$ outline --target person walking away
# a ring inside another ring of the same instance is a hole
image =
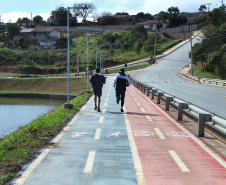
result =
[[[100,68],[96,68],[96,74],[92,75],[90,79],[90,83],[92,84],[94,95],[94,101],[95,105],[94,109],[99,111],[97,112],[100,112],[100,105],[102,93],[102,88],[104,83],[105,84],[106,79],[105,78],[100,72]],[[98,108],[97,105],[97,96],[98,98]]]
[[[122,68],[119,73],[120,74],[117,74],[114,80],[114,85],[116,92],[116,101],[118,105],[120,100],[121,100],[121,112],[124,112],[123,108],[124,104],[125,95],[126,89],[127,86],[128,88],[131,84],[131,81],[130,80],[126,75],[124,72],[124,68]]]

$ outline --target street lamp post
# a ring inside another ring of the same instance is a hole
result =
[[[90,93],[89,88],[89,34],[85,34],[87,35],[87,91],[85,92]]]
[[[70,52],[69,39],[70,35],[69,30],[69,13],[70,9],[73,9],[69,7],[68,6],[67,17],[67,21],[68,37],[68,57],[67,70],[68,74],[67,79],[67,103],[64,104],[64,108],[68,108],[71,109],[73,108],[73,104],[71,104],[69,103],[70,99],[70,94],[69,96],[70,88]]]
[[[193,64],[192,51],[192,30],[191,32],[192,29],[190,24],[190,36],[191,50],[191,74],[193,77]]]
[[[97,44],[96,46],[96,69],[97,67]]]
[[[78,48],[78,31],[76,28],[76,43],[77,57],[77,76],[79,76],[79,61]]]

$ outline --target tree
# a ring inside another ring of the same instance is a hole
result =
[[[151,20],[155,19],[151,14],[147,13],[145,14],[144,15],[144,20]]]
[[[13,36],[15,36],[19,35],[19,28],[17,24],[13,23],[8,23],[6,28],[7,30],[7,34],[9,38],[13,38]]]
[[[34,46],[38,46],[40,44],[37,38],[33,37],[30,39],[30,44]]]
[[[216,26],[219,27],[221,24],[226,23],[226,13],[225,8],[223,5],[222,7],[213,9],[213,11],[209,12],[208,15],[208,19],[211,25],[212,24]]]
[[[43,21],[43,18],[39,15],[38,15],[34,17],[33,20],[35,24],[35,25],[39,25],[39,23]]]
[[[27,48],[28,46],[28,39],[23,37],[20,37],[17,41],[19,47],[23,48]]]
[[[144,19],[144,12],[139,12],[138,14],[137,12],[136,18],[139,19]]]
[[[207,8],[205,4],[199,6],[201,7],[199,8],[198,11],[203,12],[206,10],[207,10]]]
[[[178,26],[187,22],[187,21],[186,17],[179,14],[180,13],[180,9],[179,11],[178,7],[172,7],[168,8],[168,14],[169,12],[168,17],[170,22],[172,26]]]
[[[218,64],[217,70],[218,74],[222,79],[226,77],[226,72],[225,74],[226,68],[226,44],[224,44],[219,51],[214,52],[210,53],[209,57],[208,58],[208,65],[211,67],[209,68],[213,68],[213,64]]]
[[[62,7],[57,7],[56,10],[52,11],[51,14],[49,21],[52,24],[58,26],[67,26],[67,9],[61,6]],[[74,18],[70,12],[69,15],[69,20],[70,26],[75,26],[77,22],[77,20],[75,16]]]
[[[193,47],[192,50],[193,54],[192,52],[193,56],[192,54],[193,58],[193,62],[195,66],[196,65],[200,63],[201,63],[202,66],[204,62],[207,62],[208,52],[208,51],[204,44],[200,43],[196,43]],[[189,56],[190,58],[190,54],[189,52]]]
[[[98,21],[100,25],[113,25],[117,24],[117,18],[113,16],[111,12],[103,12],[101,17],[98,18]]]
[[[131,29],[132,39],[135,41],[145,41],[147,38],[147,31],[143,26],[137,25],[139,26],[136,26]]]
[[[126,12],[117,12],[115,15],[115,16],[120,15],[130,15]]]
[[[165,22],[166,22],[166,19],[168,19],[168,13],[163,11],[159,12],[159,15],[158,20]]]
[[[94,3],[76,3],[75,5],[74,3],[74,8],[75,16],[82,17],[83,23],[86,24],[86,19],[89,15],[89,14],[93,13],[96,9],[94,5],[92,4]]]

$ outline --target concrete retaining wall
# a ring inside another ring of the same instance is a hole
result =
[[[61,95],[47,94],[43,94],[27,93],[0,93],[0,97],[19,97],[34,98],[41,98],[50,99],[63,100],[67,100],[67,95]],[[75,98],[76,97],[78,96],[72,96],[71,94],[70,99],[70,100]]]

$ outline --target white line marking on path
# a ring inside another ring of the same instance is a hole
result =
[[[150,116],[146,115],[146,117],[148,120],[149,121],[153,121]]]
[[[138,101],[136,100],[138,99],[134,98],[135,101]]]
[[[102,116],[100,116],[99,123],[103,123],[103,121],[104,117]]]
[[[96,131],[94,139],[99,140],[100,139],[101,129],[102,128],[98,128],[97,130],[96,128]]]
[[[102,113],[106,113],[106,109],[104,109],[103,108]]]
[[[127,130],[128,136],[129,141],[132,153],[134,165],[134,168],[136,173],[138,185],[146,185],[146,180],[144,176],[142,167],[138,152],[133,136],[133,135],[129,121],[126,113],[126,109],[124,107],[125,112],[124,117],[125,117],[125,121]]]
[[[165,112],[159,107],[154,103],[147,97],[139,91],[137,90],[140,94],[144,96],[147,100],[161,112],[176,125],[182,130],[189,136],[201,147],[215,159],[225,168],[226,168],[226,161],[223,159],[217,154],[213,151],[206,145],[197,138],[181,125],[172,118]],[[135,90],[135,87],[134,88]]]
[[[161,138],[159,139],[166,139],[159,129],[158,128],[154,128],[154,129],[159,137]]]
[[[93,151],[89,152],[89,153],[86,164],[84,171],[84,173],[92,173],[92,170],[95,157],[96,152],[94,151]]]
[[[110,100],[108,99],[107,97],[106,102]]]
[[[190,172],[190,171],[180,158],[175,151],[169,151],[170,154],[174,160],[180,168],[182,172]]]
[[[138,101],[137,104],[138,106],[142,106],[141,105]]]
[[[140,108],[142,112],[147,112],[142,108]]]
[[[107,106],[107,102],[106,103],[105,101],[104,106]]]

